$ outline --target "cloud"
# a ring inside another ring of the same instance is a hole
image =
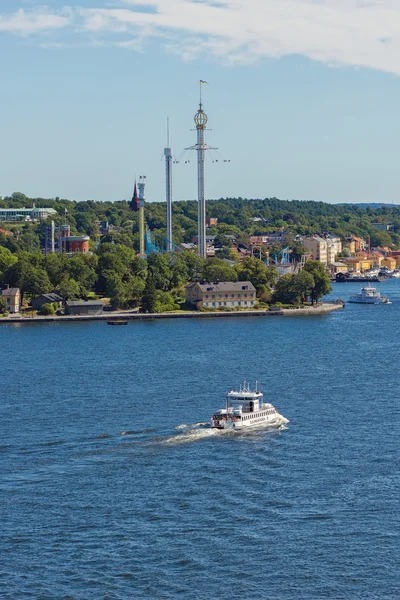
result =
[[[19,35],[29,35],[68,27],[71,23],[71,12],[68,8],[56,13],[52,12],[46,8],[28,11],[21,9],[14,13],[9,15],[0,14],[0,32],[7,32]]]
[[[146,41],[155,38],[162,39],[167,50],[177,53],[185,60],[193,59],[202,53],[221,61],[232,63],[250,63],[266,57],[281,57],[289,55],[302,55],[328,64],[367,67],[393,73],[400,74],[400,19],[399,0],[113,0],[106,5],[100,0],[97,8],[71,7],[58,11],[43,7],[30,13],[20,10],[13,15],[0,17],[0,29],[19,34],[37,33],[51,29],[70,28],[78,36],[92,40],[94,35],[103,41],[142,51]]]

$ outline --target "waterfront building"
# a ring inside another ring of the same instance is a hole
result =
[[[234,307],[253,308],[256,302],[256,291],[252,283],[248,281],[242,282],[228,282],[200,283],[196,282],[188,284],[185,288],[186,303],[190,304],[198,309],[202,307],[211,308],[230,308]]]
[[[50,217],[57,216],[57,211],[52,208],[37,208],[34,206],[31,208],[0,208],[0,221],[6,222],[21,221],[29,221],[44,220]]]
[[[97,315],[102,314],[104,306],[104,302],[97,300],[93,300],[85,301],[79,300],[81,301],[67,301],[65,304],[65,313],[68,315]]]
[[[19,288],[11,288],[7,285],[0,287],[0,296],[6,300],[8,307],[8,311],[12,314],[19,313],[21,306],[21,294]]]
[[[359,256],[357,257],[347,257],[342,259],[343,263],[347,264],[348,270],[355,271],[361,271],[370,270],[373,265],[371,259]]]
[[[392,270],[396,269],[396,258],[391,256],[387,256],[383,258],[381,263],[381,267],[385,267],[390,270]]]
[[[342,262],[332,262],[330,266],[333,272],[333,273],[337,274],[338,273],[345,273],[348,271],[348,267],[346,263]]]
[[[303,238],[301,241],[304,246],[311,254],[313,259],[326,265],[329,265],[334,263],[338,254],[342,251],[342,243],[340,238],[330,234],[324,234],[320,235],[314,235],[310,237]]]
[[[383,254],[377,251],[372,251],[368,256],[368,257],[371,261],[372,267],[377,268],[381,267],[384,256]]]
[[[33,309],[37,310],[41,310],[44,304],[57,304],[59,309],[61,308],[63,301],[62,297],[55,293],[51,293],[47,294],[44,294],[32,300],[32,305]]]

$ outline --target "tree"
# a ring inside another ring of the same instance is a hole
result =
[[[36,297],[48,293],[52,290],[52,286],[48,277],[47,272],[43,269],[38,268],[34,267],[31,267],[25,271],[21,279],[19,287],[21,288],[21,292],[29,294],[32,297]]]
[[[4,247],[0,246],[0,282],[3,280],[4,272],[18,261],[17,257],[8,249]]]
[[[311,294],[313,289],[315,286],[315,281],[313,275],[305,270],[301,270],[300,272],[293,275],[293,279],[292,284],[293,288],[297,294],[298,299],[302,302]]]
[[[172,272],[170,264],[170,259],[169,255],[165,254],[154,253],[149,255],[147,261],[148,265],[148,269],[151,275],[151,277],[157,290],[165,291],[169,291],[171,288]]]
[[[152,311],[157,313],[164,312],[169,312],[179,310],[179,304],[175,302],[174,296],[169,292],[156,291],[156,301],[154,305],[154,310]]]
[[[324,265],[317,261],[309,260],[311,261],[307,261],[304,267],[304,271],[311,274],[314,279],[314,285],[311,290],[312,303],[330,292],[332,288],[328,273]]]
[[[66,274],[63,278],[57,287],[57,291],[61,297],[65,300],[72,300],[76,299],[80,297],[80,287],[75,280],[70,278]]]
[[[8,306],[6,299],[0,296],[0,314],[8,314],[9,311]]]
[[[238,267],[238,276],[240,281],[250,281],[258,291],[263,286],[265,286],[269,284],[274,285],[278,274],[276,268],[272,266],[267,267],[261,260],[253,257],[246,257],[242,263]]]
[[[287,304],[294,304],[299,301],[299,296],[297,291],[294,286],[294,281],[293,283],[294,275],[288,274],[281,277],[278,281],[275,288],[275,300]]]
[[[236,281],[237,275],[235,268],[228,263],[222,259],[215,258],[207,259],[203,272],[203,278],[208,281],[212,282],[217,280],[224,281]]]
[[[156,293],[156,288],[154,280],[151,274],[149,273],[146,280],[146,283],[142,300],[141,312],[146,313],[151,313],[155,312],[157,298]]]

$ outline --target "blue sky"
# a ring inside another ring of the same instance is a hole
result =
[[[30,196],[107,200],[130,198],[135,174],[147,176],[147,200],[164,200],[164,167],[161,159],[166,140],[166,117],[170,118],[172,146],[176,155],[195,142],[193,117],[198,105],[198,80],[205,79],[203,103],[209,118],[208,144],[218,147],[231,163],[207,163],[206,195],[210,198],[236,196],[311,199],[332,202],[400,202],[398,151],[400,135],[400,8],[397,0],[201,0],[25,0],[2,0],[0,7],[0,69],[1,93],[0,196],[20,190]],[[174,200],[196,198],[196,168],[194,156],[189,165],[182,161],[174,169]]]

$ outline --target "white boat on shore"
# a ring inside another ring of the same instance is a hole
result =
[[[259,389],[257,381],[255,391],[251,391],[250,386],[245,380],[241,385],[239,391],[232,390],[227,392],[226,397],[226,404],[225,408],[215,411],[211,419],[211,426],[215,429],[226,429],[239,430],[254,426],[274,426],[278,427],[289,422],[286,418],[279,414],[272,404],[263,402],[263,394]]]
[[[360,293],[354,294],[350,297],[348,301],[349,303],[368,304],[392,304],[387,297],[382,295],[377,291],[375,287],[363,287]]]

